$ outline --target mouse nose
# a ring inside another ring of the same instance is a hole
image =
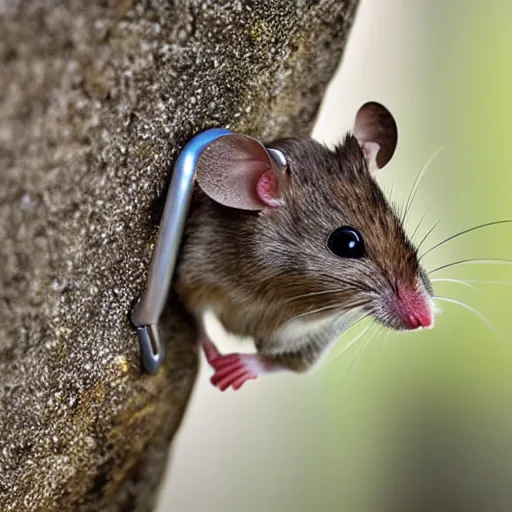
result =
[[[407,317],[408,325],[410,329],[427,328],[431,327],[433,323],[433,315],[423,312],[417,313],[419,312],[410,312]]]
[[[424,291],[413,290],[399,286],[395,304],[394,305],[395,313],[402,321],[404,328],[411,330],[415,330],[421,328],[429,328],[433,326],[434,320],[434,315],[429,298]]]

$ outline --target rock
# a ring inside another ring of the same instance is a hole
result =
[[[129,321],[130,308],[141,293],[174,160],[186,141],[199,131],[219,125],[264,139],[309,133],[328,81],[338,65],[355,12],[357,0],[312,2],[304,0],[193,0],[185,2],[114,0],[103,1],[3,0],[0,4],[0,324],[0,507],[1,511],[151,511],[166,462],[169,442],[179,425],[195,380],[197,365],[194,324],[175,298],[171,303],[164,330],[168,355],[164,366],[155,377],[141,374],[137,335]]]

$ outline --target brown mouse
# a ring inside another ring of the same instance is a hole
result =
[[[309,369],[331,342],[337,339],[347,327],[349,314],[358,311],[393,329],[404,330],[432,327],[434,319],[431,285],[419,262],[416,250],[405,234],[401,221],[374,179],[374,173],[389,162],[397,146],[397,129],[393,117],[384,106],[374,102],[363,105],[357,114],[353,131],[333,150],[309,138],[289,138],[267,145],[281,152],[287,161],[285,165],[257,140],[240,134],[225,135],[204,149],[197,166],[197,180],[201,190],[194,196],[175,286],[187,307],[199,320],[208,309],[215,314],[227,330],[237,335],[254,337],[257,354],[221,354],[206,336],[201,340],[207,359],[215,371],[211,382],[221,389],[240,388],[244,382],[266,372],[286,369],[301,372]]]

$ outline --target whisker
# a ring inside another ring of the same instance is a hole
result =
[[[442,221],[442,219],[440,219],[426,234],[420,242],[416,248],[417,251],[420,251],[419,250],[423,244],[434,230],[435,230]]]
[[[426,173],[430,166],[433,161],[446,146],[444,144],[432,155],[422,167],[419,172],[414,183],[405,206],[404,215],[402,221],[403,223],[406,218],[413,201],[416,195],[418,189]]]
[[[458,284],[463,285],[471,289],[480,293],[483,293],[480,289],[470,284],[465,280],[461,280],[453,278],[435,278],[437,279],[432,279],[431,282],[450,282]]]
[[[503,341],[494,327],[487,319],[487,318],[476,309],[461,301],[449,297],[433,296],[434,299],[458,305],[468,310],[477,316],[493,333],[502,345],[506,346]]]
[[[337,337],[332,340],[332,343],[336,342],[339,339],[347,332],[351,330],[358,324],[368,316],[368,314],[364,314],[366,315],[361,316],[355,320],[352,324],[342,330],[339,335],[335,336]],[[343,310],[334,316],[334,318],[332,321],[333,325],[337,323],[341,319],[343,319],[343,317],[351,315],[355,309],[357,313],[357,308],[350,310]]]
[[[368,302],[367,300],[363,300],[359,299],[361,300],[344,303],[342,306],[339,302],[334,304],[328,305],[303,313],[297,315],[289,319],[288,321],[294,320],[326,311],[339,309],[337,310],[343,309],[345,313],[352,309],[366,305]]]
[[[380,342],[383,346],[384,345],[388,337],[389,333],[385,331],[389,331],[391,329],[386,329],[383,325],[379,325],[377,336],[378,338],[382,333],[382,335],[380,338]],[[381,351],[385,350],[384,349],[382,345],[381,347]]]
[[[388,345],[388,342],[392,332],[394,332],[390,329],[387,329],[387,331],[382,341],[382,352],[386,352],[385,351]]]
[[[421,174],[424,170],[425,168],[425,164],[424,163],[419,169],[407,198],[404,208],[404,209],[402,213],[404,214],[399,216],[400,219],[402,224],[404,223],[406,216],[407,209],[416,185]]]
[[[314,309],[314,310],[299,314],[291,318],[289,321],[295,320],[306,316],[312,315],[323,312],[323,311],[327,311],[341,308],[340,304],[331,304],[333,305],[328,305],[320,308]]]
[[[414,239],[415,236],[422,223],[426,216],[428,212],[428,210],[427,208],[422,216],[419,221],[415,229],[410,238],[411,240]]]
[[[363,332],[358,335],[357,338],[352,340],[346,345],[333,357],[331,361],[328,362],[327,367],[329,367],[334,361],[340,357],[342,353],[349,349],[349,345],[351,346],[356,343],[357,339],[359,339],[372,327],[372,323],[365,328]],[[341,334],[340,338],[342,337],[371,315],[371,313],[365,313],[356,321],[350,326]]]
[[[358,324],[370,316],[371,316],[371,313],[365,313],[359,318],[344,330],[339,337],[340,338],[357,326]],[[349,311],[345,312],[345,311],[337,315],[336,319],[344,315],[351,312]]]
[[[375,328],[372,332],[360,345],[358,352],[358,356],[355,365],[353,369],[353,376],[355,377],[357,373],[357,370],[362,360],[363,355],[366,350],[370,344],[375,338],[377,334],[380,330],[378,324],[374,324]]]
[[[469,233],[482,229],[489,227],[503,224],[512,223],[512,220],[503,220],[501,221],[497,221],[483,224],[467,229],[456,234],[451,236],[435,245],[422,254],[419,258],[421,260],[425,256],[434,250],[455,239]]]
[[[470,283],[491,284],[510,286],[512,285],[512,282],[508,281],[489,280],[473,279],[464,279],[460,281],[463,281],[467,283]],[[443,279],[433,279],[430,281],[435,282]]]
[[[389,202],[393,204],[394,204],[394,195],[395,191],[394,187],[395,185],[396,184],[392,183],[390,189],[389,187],[389,192],[385,194],[389,199]]]
[[[338,359],[348,350],[359,340],[366,334],[373,325],[373,324],[368,325],[363,331],[354,338],[346,345],[343,348],[339,353],[334,356],[329,363],[329,366],[335,362]]]
[[[402,225],[405,219],[405,210],[403,205],[396,201],[390,198],[388,202],[391,206],[396,217],[400,218],[400,222]]]
[[[351,288],[346,286],[342,288],[338,288],[331,290],[327,290],[315,291],[302,294],[293,297],[287,300],[287,302],[314,296],[322,295],[326,295],[343,292],[349,290],[353,291],[358,289],[355,285]],[[348,281],[344,281],[349,287],[352,283]],[[357,283],[353,283],[354,285]]]
[[[373,326],[369,326],[372,328],[367,331],[366,336],[359,338],[359,341],[351,346],[352,350],[346,352],[345,358],[342,358],[336,367],[339,372],[343,367],[347,368],[347,373],[346,371],[347,378],[350,377],[354,379],[356,372],[357,365],[367,340],[369,338],[373,336],[374,332]]]
[[[465,259],[467,260],[462,260],[441,266],[429,272],[429,275],[433,274],[440,271],[454,266],[468,264],[478,263],[483,264],[503,264],[508,265],[512,264],[512,260],[502,259]]]

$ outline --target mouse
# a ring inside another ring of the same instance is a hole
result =
[[[433,288],[398,214],[377,183],[375,176],[391,159],[397,146],[397,125],[391,113],[379,102],[367,102],[357,111],[352,131],[333,149],[309,137],[285,138],[265,145],[255,138],[235,133],[218,138],[202,152],[196,167],[196,185],[182,246],[175,287],[185,306],[202,326],[199,343],[214,372],[210,382],[221,390],[240,389],[244,383],[264,374],[285,370],[302,373],[311,369],[334,341],[348,328],[355,314],[372,317],[377,322],[391,329],[409,331],[432,327],[434,323]],[[205,333],[203,321],[206,312],[213,313],[229,333],[254,339],[255,354],[222,354]]]

